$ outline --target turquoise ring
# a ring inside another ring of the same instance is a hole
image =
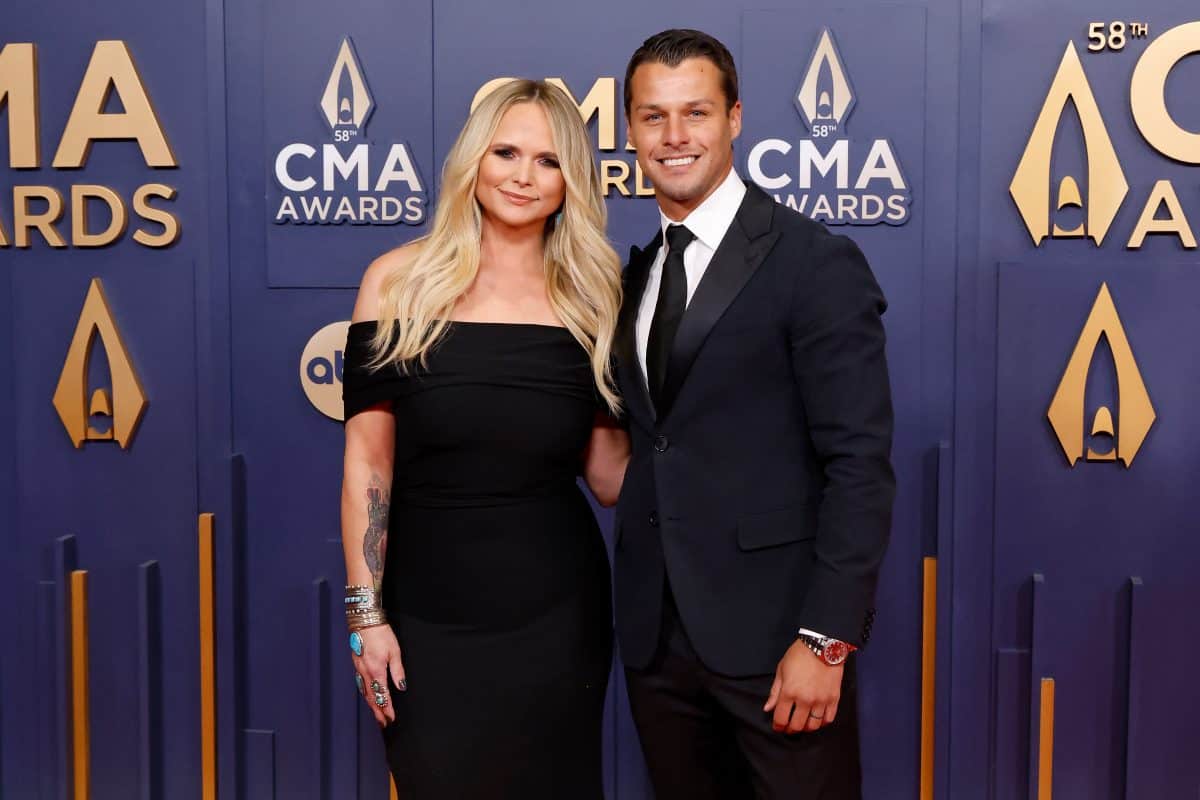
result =
[[[354,654],[360,657],[363,655],[363,641],[359,633],[357,631],[351,633],[349,637],[349,646]]]

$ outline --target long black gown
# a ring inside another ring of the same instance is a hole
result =
[[[453,322],[422,367],[404,375],[391,366],[372,373],[363,368],[376,322],[351,324],[344,367],[345,418],[381,401],[391,401],[396,420],[395,460],[382,600],[401,647],[408,691],[391,690],[397,720],[384,731],[388,763],[403,800],[598,799],[601,793],[601,723],[612,650],[610,579],[607,555],[593,512],[575,482],[599,401],[586,352],[565,328],[531,324]]]

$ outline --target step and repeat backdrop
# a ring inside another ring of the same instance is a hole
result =
[[[899,491],[871,646],[859,655],[865,797],[877,799],[1196,797],[1200,790],[1200,691],[1194,679],[1200,538],[1192,484],[1200,474],[1200,357],[1200,255],[1200,14],[1181,0],[1098,4],[983,0],[831,4],[731,2],[485,3],[478,0],[281,0],[77,3],[9,0],[0,37],[0,348],[7,377],[0,385],[0,797],[27,798],[388,798],[390,790],[379,734],[355,691],[339,610],[344,579],[339,528],[342,350],[358,280],[373,257],[424,234],[438,198],[440,165],[471,107],[509,77],[547,78],[571,94],[593,138],[615,244],[622,253],[654,236],[658,208],[627,137],[621,85],[628,56],[648,36],[667,27],[698,27],[725,41],[738,61],[745,123],[734,161],[743,179],[860,243],[890,303],[885,319],[897,421],[894,454]],[[611,678],[604,743],[606,795],[617,800],[652,798],[619,669]],[[611,513],[596,509],[608,537]]]

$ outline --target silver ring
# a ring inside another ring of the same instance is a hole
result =
[[[816,714],[810,713],[808,714],[809,718],[816,719],[823,719],[823,714],[820,715]]]
[[[387,705],[388,699],[385,693],[377,692],[376,691],[374,701],[377,706],[382,708]]]

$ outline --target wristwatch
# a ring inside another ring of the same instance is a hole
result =
[[[856,647],[843,641],[826,637],[813,636],[803,633],[797,633],[798,639],[802,642],[827,665],[834,666],[844,663],[850,653],[856,651]]]

